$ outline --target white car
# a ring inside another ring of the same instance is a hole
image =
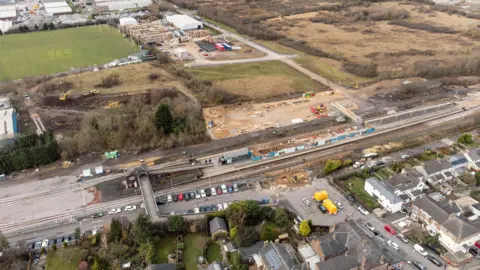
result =
[[[303,198],[302,200],[305,205],[310,206],[311,204],[311,203],[307,198]]]
[[[338,208],[338,209],[342,210],[344,207],[342,203],[338,201],[334,201],[334,203]]]
[[[114,209],[110,209],[108,212],[109,216],[110,215],[121,213],[121,209],[119,208],[112,208]]]
[[[357,209],[358,209],[361,213],[365,215],[369,215],[369,213],[364,207],[360,206],[359,205]]]
[[[387,243],[388,245],[396,250],[399,250],[399,246],[395,243],[392,241],[391,240],[387,241]]]
[[[194,208],[194,213],[196,213],[196,214],[200,213],[200,211],[198,207]]]
[[[94,228],[92,231],[92,235],[97,235],[98,233],[98,229]]]
[[[423,247],[417,244],[415,244],[414,247],[414,251],[415,251],[422,255],[423,256],[427,256],[428,254]]]
[[[234,192],[238,192],[239,190],[238,186],[235,182],[233,185],[233,188]]]
[[[216,190],[213,186],[211,189],[211,194],[212,196],[216,196],[217,195]]]
[[[366,222],[365,225],[369,230],[373,232],[374,230],[375,232],[375,229],[373,225],[369,222]]]
[[[202,198],[206,197],[206,194],[204,190],[202,190],[204,189],[200,190],[200,193]]]
[[[126,212],[130,211],[134,211],[136,210],[136,206],[134,205],[129,205],[125,207],[124,210]]]
[[[42,241],[41,247],[44,248],[48,247],[49,240],[47,239],[46,239]]]
[[[357,161],[357,163],[356,161],[353,165],[353,168],[359,168],[363,165],[361,163]]]
[[[140,208],[145,208],[145,203],[142,203],[140,206]]]
[[[167,197],[167,202],[169,203],[173,202],[172,196],[170,193]]]
[[[197,190],[195,193],[195,197],[196,199],[200,199],[202,197],[199,191]]]
[[[407,154],[405,154],[400,157],[403,159],[408,159],[410,156]]]
[[[228,192],[226,187],[227,186],[223,184],[224,185],[221,185],[223,195],[224,194],[228,193]]]
[[[217,210],[219,211],[223,210],[223,206],[220,202],[217,206]]]
[[[225,211],[228,207],[228,203],[224,202],[226,203],[223,203],[223,208]]]

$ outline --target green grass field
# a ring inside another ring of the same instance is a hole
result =
[[[46,269],[49,270],[59,269],[66,270],[74,270],[78,269],[79,264],[81,260],[84,255],[84,251],[79,249],[69,248],[66,248],[52,252],[49,252],[46,261]]]
[[[104,64],[116,59],[125,57],[129,54],[138,50],[128,39],[124,39],[117,29],[102,24],[101,26],[94,26],[47,31],[6,35],[0,36],[0,80],[17,79],[29,76],[33,76],[44,75],[59,72],[66,71],[73,67],[76,68],[84,67],[95,64]]]

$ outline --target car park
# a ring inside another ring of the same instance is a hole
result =
[[[211,190],[212,189],[208,188],[204,190],[204,191],[206,195],[207,196],[211,196],[212,195]]]
[[[183,201],[184,199],[184,195],[182,194],[178,194],[178,201]]]
[[[167,197],[167,202],[170,203],[173,201],[172,196],[170,193]]]
[[[217,187],[217,193],[218,195],[222,195],[223,193],[222,189],[219,185],[219,187]]]
[[[397,244],[390,240],[388,240],[387,243],[389,246],[396,250],[399,250],[399,246]]]
[[[438,266],[439,267],[441,267],[443,265],[442,262],[433,256],[431,255],[427,255],[426,258],[434,264]]]
[[[422,255],[423,256],[427,256],[428,254],[423,247],[417,244],[415,244],[414,247],[414,251],[415,251]]]
[[[369,230],[373,232],[374,230],[375,232],[375,229],[373,225],[369,222],[366,222],[365,225]]]
[[[212,187],[211,190],[211,192],[212,196],[216,196],[217,195],[216,190],[216,189]]]
[[[173,202],[177,202],[178,200],[178,195],[174,194],[173,193],[172,198]]]
[[[320,211],[324,214],[327,213],[327,210],[323,205],[319,204],[318,207]]]
[[[238,192],[239,190],[238,186],[235,182],[235,184],[233,184],[233,188],[234,192]]]
[[[114,209],[110,209],[108,212],[109,216],[110,215],[121,213],[121,209],[119,208],[112,208]]]
[[[307,198],[303,198],[302,200],[305,205],[310,206],[311,204],[311,203]]]
[[[338,209],[342,210],[344,207],[342,203],[338,201],[334,201],[334,203],[337,207]]]
[[[389,225],[385,225],[384,227],[385,231],[387,231],[389,234],[394,235],[396,234],[396,230],[394,229]]]
[[[365,215],[369,215],[369,212],[362,206],[358,206],[357,208],[361,213]]]
[[[223,193],[227,193],[228,192],[227,189],[226,185],[224,183],[222,186],[221,184],[222,191]]]
[[[129,205],[125,207],[124,210],[126,212],[131,211],[135,211],[136,209],[136,205]]]
[[[402,242],[407,243],[409,242],[408,238],[406,238],[403,234],[399,233],[395,236],[398,236],[396,237],[402,241]]]
[[[200,190],[200,192],[201,198],[205,198],[206,196],[205,190],[201,189],[203,190]]]

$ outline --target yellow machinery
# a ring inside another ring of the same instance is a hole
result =
[[[314,199],[319,202],[324,200],[327,199],[328,199],[328,192],[325,190],[320,190],[322,191],[315,192],[314,195]]]
[[[83,95],[84,97],[88,97],[93,96],[98,94],[99,92],[99,91],[95,89],[88,92],[89,93],[84,93]]]
[[[106,105],[108,106],[105,106],[105,109],[109,109],[113,108],[118,107],[120,103],[117,101],[113,101],[115,102],[110,102]]]
[[[324,201],[323,199],[323,205],[327,210],[330,214],[337,214],[337,208],[335,204],[329,199],[325,199]]]
[[[70,98],[71,96],[71,92],[69,91],[65,93],[60,96],[59,99],[60,100],[64,101]]]

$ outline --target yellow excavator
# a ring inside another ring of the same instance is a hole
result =
[[[119,106],[120,102],[116,101],[112,101],[114,102],[109,102],[105,107],[105,109],[109,109],[114,108]]]
[[[60,100],[64,101],[70,98],[71,96],[71,92],[69,91],[65,93],[60,96],[59,99]]]
[[[88,92],[89,93],[84,93],[83,95],[84,97],[88,97],[93,96],[99,94],[99,91],[95,89]]]

